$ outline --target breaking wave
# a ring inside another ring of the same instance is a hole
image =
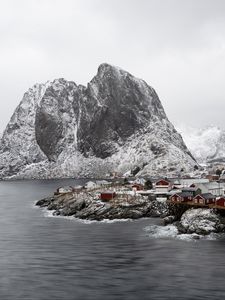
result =
[[[100,221],[94,220],[80,219],[73,216],[66,216],[54,215],[54,211],[48,210],[45,208],[43,208],[44,213],[44,217],[57,218],[61,218],[69,220],[71,220],[83,223],[84,224],[90,224],[97,223],[99,224],[104,223],[110,224],[120,222],[130,222],[134,220],[130,219],[115,219],[111,220],[109,219],[105,219]]]
[[[218,240],[218,239],[223,237],[223,235],[218,233],[212,233],[208,235],[205,236],[196,234],[197,233],[187,234],[179,234],[177,227],[174,225],[161,226],[157,225],[152,225],[145,227],[144,230],[149,238],[172,238],[180,240],[188,241],[205,240]]]

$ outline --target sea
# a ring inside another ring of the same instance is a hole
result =
[[[104,300],[169,299],[190,300],[201,299],[218,300],[225,299],[225,238],[221,235],[199,240],[186,236],[178,237],[171,226],[162,227],[160,219],[148,218],[137,220],[126,220],[95,222],[77,220],[73,217],[65,218],[52,216],[50,212],[35,206],[36,201],[53,193],[59,186],[84,184],[85,180],[66,179],[68,180],[44,180],[0,181],[0,300]]]

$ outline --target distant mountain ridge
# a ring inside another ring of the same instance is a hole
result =
[[[185,142],[191,152],[199,163],[225,162],[225,131],[216,126],[212,125],[202,129],[184,126],[178,126],[177,129],[182,135]]]
[[[97,75],[85,87],[64,79],[59,79],[43,84],[36,84],[25,93],[23,98],[13,115],[4,132],[0,144],[0,177],[31,178],[86,177],[104,176],[111,172],[125,173],[137,168],[140,175],[156,175],[176,172],[178,169],[191,170],[196,163],[183,141],[181,136],[169,121],[155,90],[144,81],[117,67],[106,64],[101,64],[98,69]]]

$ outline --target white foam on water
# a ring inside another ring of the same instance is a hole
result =
[[[112,219],[114,220],[109,219],[105,219],[100,221],[96,220],[80,219],[73,216],[68,216],[54,215],[54,210],[47,210],[46,208],[42,208],[43,214],[44,212],[44,217],[57,218],[61,218],[65,219],[72,220],[83,223],[84,224],[91,224],[95,223],[102,224],[106,224],[104,223],[110,224],[120,222],[130,222],[134,220],[130,219]]]
[[[38,201],[33,202],[29,203],[30,207],[37,209],[40,209],[40,207],[36,205],[36,202]]]
[[[187,241],[192,241],[200,239],[202,239],[203,236],[193,233],[194,234],[178,234],[176,238],[177,239]]]
[[[172,225],[162,226],[155,225],[151,225],[144,228],[144,230],[148,235],[149,237],[158,238],[164,238],[171,237],[175,238],[178,234],[178,230],[176,226]]]
[[[61,218],[69,220],[74,220],[76,219],[72,216],[58,216],[53,214],[54,212],[54,210],[51,210],[43,209],[44,211],[44,217],[55,218]]]
[[[212,233],[210,234],[205,236],[204,239],[209,240],[217,240],[223,238],[224,238],[224,233]]]
[[[144,228],[144,230],[150,238],[172,238],[185,241],[207,240],[217,240],[220,238],[224,237],[225,235],[220,233],[212,233],[208,235],[199,235],[195,233],[189,234],[179,234],[178,231],[177,227],[174,225],[160,226],[156,225],[152,225]]]
[[[131,219],[112,219],[114,220],[109,219],[105,219],[100,221],[96,220],[92,220],[84,219],[74,218],[75,220],[84,224],[91,224],[95,223],[102,224],[110,224],[114,223],[123,222],[134,221]]]
[[[131,222],[134,220],[132,219],[115,219],[111,220],[109,219],[105,219],[99,222],[104,223],[109,223],[110,225],[110,223],[125,222]]]

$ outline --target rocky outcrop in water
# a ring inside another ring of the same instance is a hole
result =
[[[125,173],[137,169],[140,175],[152,174],[150,175],[170,174],[178,171],[177,166],[185,171],[191,170],[196,163],[185,145],[182,139],[168,119],[161,103],[154,89],[144,81],[119,68],[106,64],[101,64],[98,69],[97,75],[85,87],[63,79],[59,79],[43,84],[37,84],[26,93],[7,126],[0,141],[0,177],[31,178],[81,177],[93,177],[104,176],[111,172]]]
[[[200,208],[194,209],[187,205],[177,205],[168,203],[164,200],[157,200],[150,197],[143,197],[139,195],[131,196],[131,195],[123,197],[119,196],[107,201],[101,201],[99,198],[100,191],[83,191],[82,193],[71,192],[47,197],[38,201],[36,205],[40,207],[45,208],[53,212],[53,215],[64,216],[72,216],[80,219],[101,221],[106,219],[110,220],[123,219],[136,219],[144,217],[158,217],[162,218],[162,224],[167,225],[165,230],[162,230],[164,235],[168,229],[170,235],[172,229],[172,236],[187,234],[193,235],[193,238],[199,238],[204,235],[208,235],[212,233],[225,232],[225,220],[220,214],[210,209],[204,208]],[[147,232],[154,232],[155,226],[151,227]]]
[[[100,201],[96,193],[92,192],[83,192],[79,194],[72,193],[57,195],[48,197],[39,201],[35,204],[38,206],[47,208],[49,210],[54,210],[53,215],[68,216],[73,216],[77,218],[91,220],[96,220],[98,221],[106,219],[137,219],[143,217],[147,217],[151,216],[151,204],[147,198],[137,197],[133,198],[132,201],[127,200],[123,199],[113,199],[109,201],[105,202]]]
[[[180,221],[176,223],[178,229],[180,233],[187,233],[189,234],[196,233],[200,235],[206,235],[211,233],[220,232],[224,230],[225,226],[222,219],[220,215],[215,213],[213,210],[205,208],[199,208],[195,209],[190,209],[185,212],[181,217]]]

